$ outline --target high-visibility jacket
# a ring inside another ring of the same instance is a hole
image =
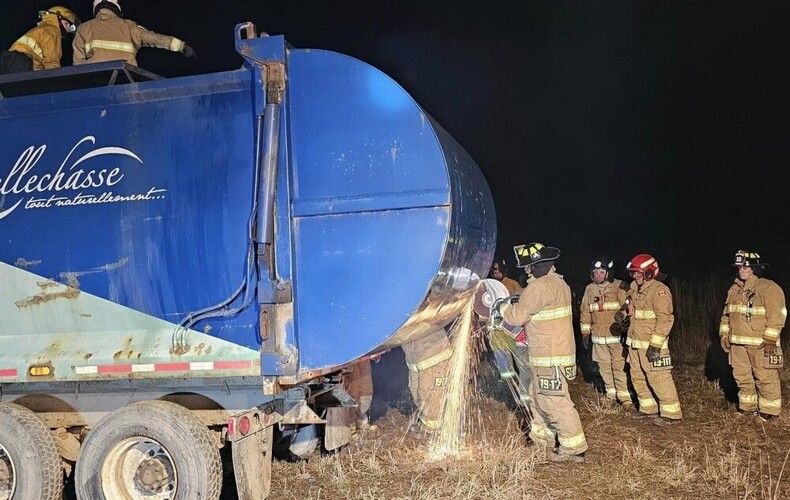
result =
[[[133,65],[137,65],[136,54],[141,47],[155,47],[180,52],[184,49],[184,42],[177,38],[149,31],[130,20],[118,17],[115,13],[107,9],[100,9],[95,18],[80,25],[76,31],[73,43],[73,64],[77,65],[115,60],[123,60]]]
[[[511,325],[524,325],[525,340],[528,345],[531,365],[537,367],[546,366],[575,367],[576,350],[572,322],[572,298],[570,289],[561,276],[552,269],[548,274],[531,281],[521,294],[518,302],[503,310],[503,319]]]
[[[30,57],[33,61],[33,70],[38,70],[59,68],[61,65],[62,50],[61,35],[61,30],[57,22],[57,17],[48,15],[43,18],[41,22],[13,43],[9,50],[22,53]]]
[[[611,282],[605,280],[602,284],[594,283],[587,284],[580,307],[580,325],[582,334],[592,334],[591,341],[596,344],[616,344],[620,342],[620,334],[616,327],[615,314],[624,305],[628,290],[628,285],[622,281],[616,279]]]
[[[630,286],[629,291],[630,303],[629,308],[630,323],[626,344],[637,349],[646,349],[650,346],[662,349],[668,349],[668,337],[674,321],[672,297],[669,288],[661,282],[655,279],[647,280],[640,288],[634,280]]]
[[[744,281],[737,279],[728,292],[719,328],[720,336],[729,336],[730,344],[747,345],[760,345],[764,341],[770,344],[779,345],[780,333],[785,324],[787,313],[784,292],[775,282],[768,279],[753,276]]]

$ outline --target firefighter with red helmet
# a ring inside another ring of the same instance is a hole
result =
[[[737,268],[737,277],[728,292],[719,330],[722,348],[729,353],[729,361],[739,388],[739,414],[754,414],[759,421],[767,421],[780,414],[782,401],[779,371],[783,366],[783,356],[780,344],[780,333],[785,324],[787,314],[784,292],[774,281],[762,277],[763,270],[767,265],[761,261],[758,253],[740,250],[736,253],[733,265]]]
[[[583,462],[587,444],[579,416],[570,397],[567,383],[575,378],[576,372],[575,345],[572,322],[572,303],[571,290],[554,267],[554,262],[560,255],[559,249],[545,246],[540,243],[530,243],[514,247],[518,267],[523,268],[530,277],[527,285],[517,301],[502,299],[495,305],[495,309],[504,321],[511,325],[524,325],[524,333],[517,333],[515,357],[520,379],[524,375],[524,382],[529,384],[529,399],[528,404],[532,419],[529,436],[534,443],[544,446],[546,450],[553,450],[558,439],[560,448],[549,456],[552,461]]]
[[[632,411],[633,418],[641,418],[652,417],[655,425],[664,426],[676,423],[682,419],[681,407],[671,371],[672,365],[668,344],[668,337],[674,321],[672,297],[669,288],[659,280],[659,266],[657,260],[649,254],[638,254],[628,263],[627,268],[633,279],[629,291],[627,313],[630,320],[626,343],[629,348],[628,356],[632,383],[637,394],[640,409]]]
[[[597,362],[601,376],[604,381],[607,399],[612,403],[620,402],[626,410],[632,407],[631,397],[627,385],[627,376],[625,370],[625,352],[621,341],[622,331],[620,325],[615,319],[615,315],[622,307],[625,302],[629,287],[626,283],[613,277],[613,261],[605,256],[600,256],[591,263],[590,274],[592,281],[585,289],[580,308],[580,325],[583,343],[587,350],[592,343],[592,353],[593,361]]]

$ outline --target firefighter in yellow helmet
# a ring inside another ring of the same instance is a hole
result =
[[[619,402],[626,409],[630,410],[632,406],[631,398],[627,385],[627,376],[625,370],[625,351],[621,341],[622,331],[619,323],[615,321],[615,315],[624,305],[628,290],[628,284],[613,277],[613,261],[603,255],[593,261],[590,267],[590,276],[592,281],[585,289],[580,308],[580,325],[584,347],[589,350],[591,343],[593,360],[598,364],[601,376],[604,381],[607,400],[613,403]]]
[[[679,422],[682,418],[681,407],[671,371],[672,365],[668,344],[668,336],[674,322],[672,297],[669,288],[659,280],[659,268],[657,260],[649,254],[639,254],[628,263],[627,268],[633,279],[629,289],[627,312],[630,322],[626,343],[629,347],[628,356],[632,383],[638,397],[639,409],[632,412],[634,418],[654,418],[653,423],[658,426],[666,426]]]
[[[722,348],[728,353],[734,376],[739,388],[739,414],[754,414],[757,420],[766,421],[780,414],[782,400],[779,371],[783,366],[783,356],[780,344],[780,333],[785,324],[787,314],[784,293],[776,283],[761,276],[765,265],[757,253],[740,250],[736,253],[733,265],[737,268],[737,277],[728,292],[719,330]]]
[[[132,65],[138,66],[136,57],[138,50],[142,47],[155,47],[181,53],[187,58],[197,58],[194,49],[178,38],[160,34],[147,30],[131,20],[123,19],[123,13],[119,0],[94,0],[93,5],[94,19],[85,22],[77,30],[73,44],[73,64],[77,65],[110,61],[115,60],[123,60]]]
[[[556,271],[553,263],[560,255],[559,249],[545,246],[540,243],[532,243],[514,247],[518,267],[524,268],[529,277],[528,284],[516,302],[500,299],[493,308],[503,321],[512,325],[524,325],[524,332],[515,340],[524,347],[526,356],[517,350],[515,358],[519,370],[531,371],[529,406],[531,420],[529,437],[535,443],[553,451],[557,440],[560,448],[548,456],[552,461],[573,462],[583,462],[587,444],[579,416],[570,397],[567,383],[576,377],[576,362],[575,343],[572,322],[572,297],[570,288]]]
[[[55,6],[39,12],[40,22],[34,27],[14,42],[8,51],[4,51],[0,56],[0,74],[7,74],[58,68],[61,67],[62,47],[62,38],[76,31],[79,21],[75,13],[63,6]]]

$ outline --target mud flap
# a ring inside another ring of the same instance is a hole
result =
[[[232,443],[232,458],[238,496],[239,500],[258,500],[269,496],[271,485],[273,427],[269,426]]]
[[[357,408],[339,407],[330,407],[326,409],[326,420],[324,440],[324,446],[326,450],[330,451],[341,447],[351,441],[351,426],[355,425]]]

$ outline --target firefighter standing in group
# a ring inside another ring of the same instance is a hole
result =
[[[602,255],[591,263],[590,276],[593,282],[586,286],[580,308],[580,325],[584,347],[588,350],[592,342],[592,358],[598,365],[601,376],[604,381],[607,399],[613,403],[619,402],[625,409],[632,409],[631,397],[627,385],[627,376],[625,370],[626,355],[621,339],[623,333],[620,325],[615,319],[615,315],[625,303],[629,287],[626,283],[613,277],[613,261]]]
[[[137,66],[136,54],[141,47],[155,47],[181,53],[188,58],[197,58],[194,49],[181,40],[175,37],[159,34],[147,30],[131,20],[124,19],[119,0],[94,0],[93,5],[94,19],[85,22],[77,29],[73,45],[73,64],[77,65],[117,60],[123,60],[130,64]]]
[[[757,253],[738,250],[733,264],[737,269],[737,277],[728,292],[719,330],[722,348],[729,354],[729,362],[739,389],[739,412],[743,414],[754,414],[759,421],[767,421],[780,414],[782,401],[779,370],[783,367],[783,356],[780,344],[780,333],[785,324],[787,314],[784,293],[776,283],[761,276],[765,266]]]
[[[55,6],[39,13],[40,23],[15,41],[8,51],[3,51],[0,55],[0,74],[8,74],[59,68],[61,67],[62,47],[62,38],[76,31],[79,20],[74,12],[64,6]]]
[[[545,246],[538,242],[514,247],[518,268],[523,268],[530,277],[528,284],[515,304],[512,300],[496,301],[495,310],[504,322],[514,325],[524,325],[524,337],[517,339],[526,349],[527,360],[516,357],[519,368],[529,369],[531,373],[529,408],[532,420],[529,436],[532,441],[549,449],[553,449],[558,438],[560,449],[549,456],[551,460],[560,461],[583,462],[587,444],[578,413],[569,395],[568,384],[576,376],[576,358],[572,319],[572,300],[570,288],[556,271],[553,263],[560,255],[559,249]]]
[[[668,346],[668,337],[674,321],[672,297],[669,288],[659,280],[659,265],[655,258],[648,254],[639,254],[628,263],[627,268],[633,279],[629,291],[627,311],[630,322],[626,343],[629,347],[629,360],[632,383],[638,397],[639,409],[632,412],[634,418],[652,417],[655,425],[664,426],[676,423],[682,419],[681,407],[671,371],[672,367],[671,358]],[[653,396],[654,392],[658,402]]]

